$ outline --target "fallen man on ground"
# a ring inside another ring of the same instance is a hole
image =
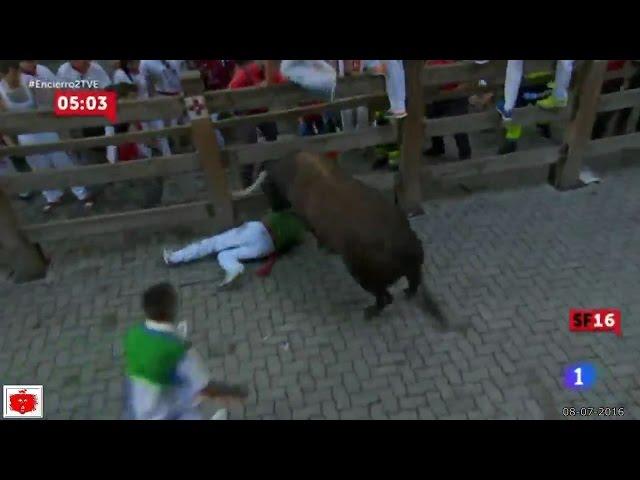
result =
[[[165,263],[170,266],[181,263],[188,262],[216,253],[218,262],[225,272],[225,278],[219,286],[223,287],[229,285],[244,272],[244,266],[241,261],[257,259],[269,257],[269,261],[256,273],[260,275],[268,275],[278,255],[286,252],[303,241],[305,228],[301,220],[291,211],[270,212],[260,221],[250,221],[217,235],[206,238],[175,251],[164,249],[163,256]]]

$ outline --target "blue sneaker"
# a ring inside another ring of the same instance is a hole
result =
[[[512,110],[507,111],[504,107],[504,99],[499,100],[496,105],[496,109],[500,114],[503,121],[504,122],[511,122],[512,120]]]

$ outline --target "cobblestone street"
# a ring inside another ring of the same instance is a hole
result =
[[[54,262],[46,280],[19,286],[0,280],[0,376],[3,384],[44,384],[46,419],[117,419],[121,415],[123,378],[120,341],[126,328],[144,318],[138,301],[143,288],[166,279],[180,287],[182,315],[190,324],[192,341],[207,360],[214,378],[250,383],[251,394],[244,407],[231,408],[232,419],[559,419],[563,407],[625,407],[624,419],[640,419],[640,168],[628,168],[606,174],[601,184],[561,193],[546,185],[501,191],[485,191],[459,198],[437,199],[424,203],[426,214],[411,221],[426,246],[428,283],[451,322],[446,330],[424,313],[418,300],[407,301],[402,294],[404,280],[393,287],[394,303],[377,319],[366,323],[361,312],[372,300],[351,278],[338,258],[318,250],[313,239],[278,262],[269,278],[256,277],[252,263],[238,286],[230,291],[216,292],[215,283],[222,275],[214,258],[168,270],[161,261],[161,247],[189,239],[161,234],[130,243],[120,249],[62,244],[53,249]],[[577,334],[568,332],[569,308],[614,307],[621,308],[623,337],[608,334]],[[563,368],[577,361],[593,361],[598,373],[595,387],[587,393],[569,392],[563,388]]]

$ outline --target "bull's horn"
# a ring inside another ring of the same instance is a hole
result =
[[[263,170],[258,176],[255,182],[250,186],[243,190],[237,191],[232,191],[232,199],[238,199],[243,198],[248,196],[255,192],[263,183],[267,176],[267,172]]]

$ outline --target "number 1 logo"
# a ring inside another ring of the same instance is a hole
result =
[[[564,382],[566,388],[572,390],[585,390],[594,386],[596,379],[596,370],[593,364],[586,362],[583,362],[569,366],[565,369]]]

